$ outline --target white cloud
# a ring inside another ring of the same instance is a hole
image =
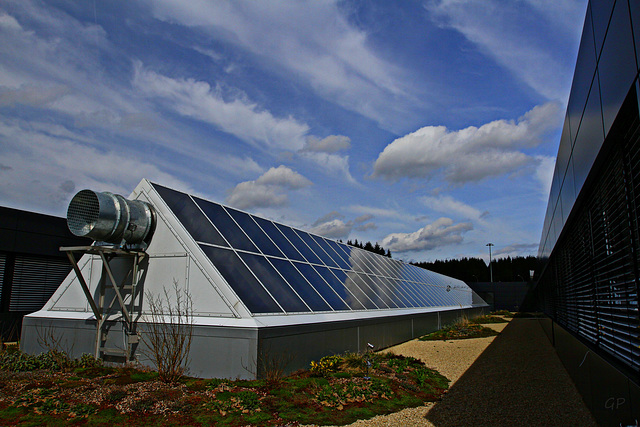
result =
[[[293,151],[301,149],[305,142],[304,138],[309,129],[307,125],[299,122],[292,118],[276,118],[270,112],[262,110],[254,103],[240,96],[230,101],[224,100],[221,88],[213,88],[207,82],[181,78],[176,79],[168,77],[146,69],[138,62],[135,67],[134,85],[147,96],[164,100],[167,107],[171,108],[183,116],[194,118],[213,125],[222,130],[258,147],[269,149],[275,148]]]
[[[395,140],[384,149],[375,162],[373,176],[393,180],[403,178],[426,178],[442,171],[449,182],[459,184],[481,180],[488,177],[513,173],[529,165],[537,165],[540,160],[516,149],[535,146],[541,142],[543,136],[559,125],[559,109],[557,104],[549,103],[534,108],[516,121],[498,120],[486,124],[478,128],[473,126],[457,131],[451,131],[442,126],[427,126]]]
[[[442,217],[420,229],[411,233],[391,233],[382,240],[381,245],[393,252],[404,252],[429,250],[440,247],[462,243],[463,239],[462,234],[473,229],[472,223],[466,222],[454,224],[453,219]]]
[[[357,183],[350,172],[349,165],[349,156],[337,154],[339,151],[348,150],[351,146],[350,138],[340,135],[331,135],[322,139],[312,136],[307,137],[305,145],[298,153],[301,158],[308,160],[318,165],[326,175],[342,177],[348,182],[353,184]]]
[[[339,239],[344,239],[348,238],[352,230],[365,231],[378,228],[373,222],[367,222],[374,218],[374,216],[370,214],[362,215],[352,220],[347,221],[343,221],[344,216],[336,211],[332,211],[317,220],[309,230],[311,232],[328,238]]]
[[[556,161],[556,157],[546,156],[538,156],[539,161],[539,165],[536,171],[536,178],[541,184],[540,188],[541,192],[542,200],[546,202],[549,196],[550,191],[553,179]]]
[[[350,110],[371,118],[384,126],[393,126],[393,106],[389,101],[410,98],[409,92],[403,88],[401,71],[392,64],[380,58],[374,49],[369,45],[366,33],[352,25],[340,10],[337,1],[304,1],[296,2],[274,1],[265,2],[245,1],[218,1],[194,0],[187,2],[173,0],[149,1],[156,19],[204,30],[214,37],[224,39],[252,53],[294,76],[303,80],[315,90],[317,94]]]
[[[143,158],[118,150],[101,150],[86,144],[83,137],[75,137],[71,132],[62,132],[53,125],[50,132],[46,132],[46,125],[42,124],[38,127],[19,121],[0,121],[0,188],[0,203],[5,205],[59,215],[64,215],[68,203],[74,192],[84,188],[100,191],[108,191],[128,196],[131,191],[143,177],[175,187],[190,189],[188,185],[165,171],[166,165],[156,165],[146,162]]]
[[[312,136],[307,137],[305,147],[300,151],[305,152],[310,152],[333,153],[344,150],[348,150],[351,146],[351,141],[348,137],[340,135],[331,135],[322,139]]]
[[[430,209],[443,213],[449,214],[456,213],[461,217],[467,219],[478,220],[487,215],[487,211],[483,212],[450,196],[444,196],[434,197],[426,196],[419,199],[423,204]]]
[[[239,183],[231,192],[225,201],[230,205],[240,209],[248,209],[260,207],[274,207],[287,205],[288,201],[287,191],[295,191],[313,184],[303,176],[285,166],[282,165],[277,168],[271,168],[256,180]]]
[[[566,28],[568,22],[583,22],[586,2],[579,0],[529,0],[525,3],[493,0],[428,0],[425,5],[433,20],[444,27],[455,29],[498,63],[510,71],[528,86],[547,99],[565,102],[570,88],[571,78],[580,37],[579,31],[568,35]],[[562,54],[556,54],[547,46],[552,42]],[[526,3],[530,4],[530,13],[523,13]]]

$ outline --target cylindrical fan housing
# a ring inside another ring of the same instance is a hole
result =
[[[127,200],[123,196],[105,192],[95,192],[91,190],[82,190],[73,197],[69,205],[67,213],[67,221],[69,229],[75,236],[88,237],[96,241],[117,244],[126,244],[136,245],[149,242],[154,229],[155,215],[152,206],[146,202],[135,200]]]

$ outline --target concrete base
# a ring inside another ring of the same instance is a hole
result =
[[[261,328],[199,325],[194,326],[191,346],[188,375],[208,378],[253,379],[265,376],[266,370],[275,368],[284,368],[285,373],[308,368],[311,360],[317,360],[326,355],[366,351],[369,343],[377,350],[401,343],[437,330],[463,316],[472,318],[483,314],[487,309],[480,307],[436,312],[353,320],[280,326],[269,326]],[[95,354],[96,322],[91,319],[38,317],[34,314],[26,317],[23,322],[21,348],[25,353],[36,354],[45,352],[54,346],[75,358],[85,353]],[[124,348],[124,337],[121,324],[115,321],[109,328],[107,347]],[[134,350],[138,362],[147,366],[153,366],[143,342]],[[146,324],[138,322],[137,331],[144,333]]]

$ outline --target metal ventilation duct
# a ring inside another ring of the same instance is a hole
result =
[[[88,237],[96,241],[122,245],[126,243],[133,245],[148,244],[155,228],[155,216],[152,206],[148,203],[136,200],[127,200],[123,196],[105,192],[95,192],[91,190],[82,190],[75,195],[69,205],[67,213],[67,221],[69,229],[75,236]]]

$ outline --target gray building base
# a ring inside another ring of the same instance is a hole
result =
[[[597,354],[550,318],[546,317],[540,319],[540,323],[561,360],[598,424],[602,426],[636,426],[640,421],[640,386],[632,381],[629,377]]]
[[[221,326],[195,326],[193,332],[188,375],[207,378],[252,379],[264,377],[267,369],[284,368],[285,373],[308,368],[311,361],[327,355],[366,351],[368,343],[373,345],[375,350],[386,348],[424,335],[454,322],[462,316],[473,318],[488,311],[485,306],[464,309],[377,318],[271,327],[254,328]],[[22,333],[21,348],[25,353],[36,354],[48,351],[52,347],[66,352],[74,358],[95,353],[96,325],[94,320],[37,317],[32,315],[24,318]],[[110,347],[123,348],[124,339],[119,322],[113,322],[109,331]],[[147,366],[153,366],[142,341],[135,350],[138,362]],[[138,331],[144,333],[145,325],[138,322]]]

